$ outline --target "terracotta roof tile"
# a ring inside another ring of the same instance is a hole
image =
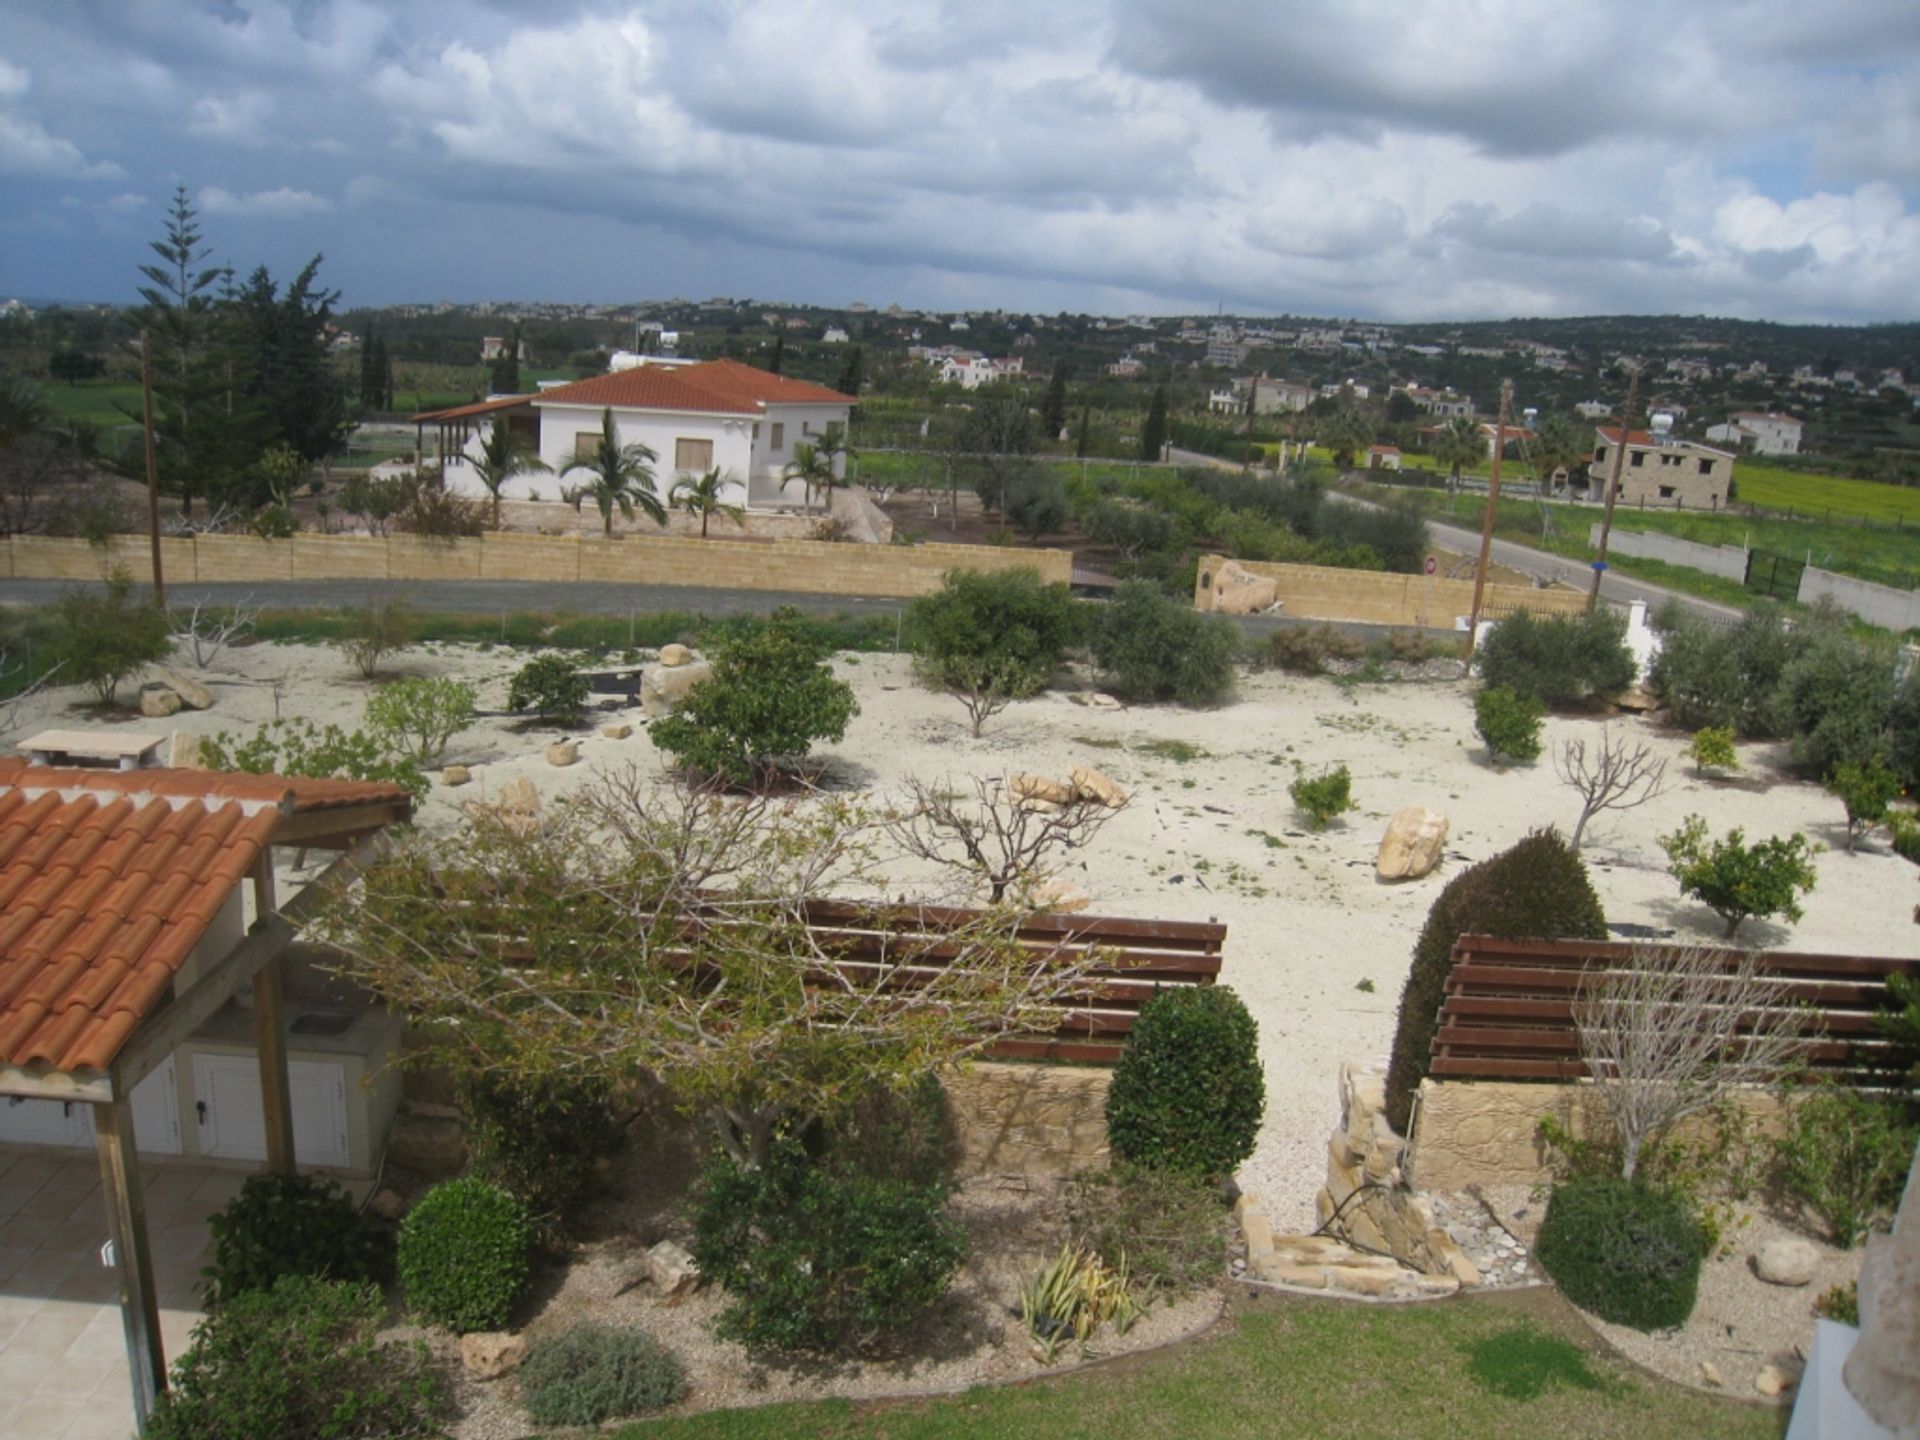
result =
[[[0,759],[0,1063],[86,1071],[106,1068],[163,995],[222,907],[292,815],[370,804],[411,808],[406,791],[394,785],[194,771],[107,771],[35,766]]]
[[[768,404],[853,405],[854,398],[812,383],[776,375],[736,361],[718,360],[685,367],[641,366],[546,390],[531,398],[536,405],[564,405],[759,415]]]

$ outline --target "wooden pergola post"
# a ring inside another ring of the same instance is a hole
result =
[[[120,1303],[129,1364],[132,1399],[137,1431],[143,1431],[166,1386],[166,1367],[129,1096],[95,1105],[96,1139],[120,1285]]]
[[[253,977],[255,1040],[258,1055],[268,1171],[289,1176],[296,1172],[287,1059],[284,1040],[283,954],[275,952],[260,967]],[[257,923],[276,913],[276,908],[271,846],[263,849],[252,873]]]

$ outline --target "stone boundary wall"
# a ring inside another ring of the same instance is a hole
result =
[[[1428,629],[1461,629],[1472,610],[1473,581],[1429,576],[1253,561],[1234,561],[1243,571],[1274,580],[1282,614],[1298,618]],[[1568,588],[1488,584],[1483,597],[1482,618],[1497,618],[1523,607],[1537,614],[1585,612],[1586,593]],[[1212,579],[1229,561],[1220,555],[1207,555],[1199,562],[1194,595],[1195,609],[1216,609]]]
[[[563,582],[588,581],[909,598],[937,590],[947,570],[1001,571],[1033,568],[1046,583],[1070,582],[1071,552],[931,543],[912,546],[872,545],[795,540],[752,542],[637,536],[608,539],[489,533],[473,539],[445,541],[402,535],[383,537],[303,534],[282,541],[227,535],[162,538],[162,565],[168,583],[340,580],[371,581],[496,580]],[[13,535],[0,550],[0,578],[99,581],[118,568],[137,583],[151,583],[151,543],[146,537],[118,535],[99,545],[76,539]]]
[[[1588,1082],[1543,1083],[1423,1080],[1403,1168],[1410,1183],[1422,1191],[1460,1190],[1469,1185],[1533,1185],[1552,1181],[1551,1156],[1536,1134],[1538,1122],[1549,1115],[1578,1138],[1605,1133],[1609,1125],[1597,1090]],[[1758,1135],[1778,1137],[1785,1128],[1785,1102],[1772,1090],[1737,1091],[1736,1098]],[[1694,1142],[1711,1120],[1695,1116],[1677,1126],[1675,1138]]]
[[[1647,558],[1696,569],[1741,583],[1746,580],[1748,561],[1746,547],[1725,545],[1714,546],[1688,541],[1656,532],[1643,532],[1615,529],[1609,539],[1609,550],[1632,557]],[[1598,552],[1602,524],[1595,523],[1590,526],[1589,546]]]
[[[1920,590],[1903,590],[1808,566],[1803,571],[1797,597],[1802,603],[1811,604],[1822,598],[1829,598],[1860,618],[1898,633],[1920,627]]]
[[[958,1134],[962,1174],[1008,1173],[1062,1176],[1084,1169],[1104,1167],[1108,1162],[1105,1108],[1111,1069],[984,1062],[944,1079],[949,1106]]]

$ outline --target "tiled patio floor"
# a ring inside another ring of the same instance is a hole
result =
[[[124,1440],[132,1434],[132,1410],[116,1271],[102,1265],[100,1254],[109,1232],[97,1161],[90,1150],[67,1157],[55,1153],[0,1149],[0,1435],[10,1440]],[[196,1287],[210,1251],[206,1218],[226,1204],[247,1178],[244,1172],[142,1162],[142,1176],[166,1353],[169,1363],[183,1351],[199,1315]]]

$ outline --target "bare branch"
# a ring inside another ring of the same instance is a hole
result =
[[[1663,792],[1666,760],[1656,756],[1644,742],[1629,749],[1626,737],[1616,735],[1603,726],[1599,748],[1590,759],[1584,738],[1567,740],[1554,755],[1554,769],[1561,780],[1581,794],[1582,807],[1569,843],[1578,852],[1587,823],[1601,811],[1632,809],[1647,802]]]
[[[204,595],[194,599],[185,613],[175,610],[173,617],[174,641],[189,655],[195,667],[203,669],[210,667],[225,648],[234,641],[252,632],[261,610],[250,594],[233,605],[216,608],[211,600]]]
[[[1760,970],[1760,956],[1697,946],[1674,948],[1636,945],[1623,969],[1588,976],[1572,1007],[1583,1058],[1610,1115],[1621,1148],[1624,1178],[1632,1179],[1645,1147],[1665,1135],[1676,1122],[1707,1108],[1731,1088],[1774,1082],[1810,1039],[1809,1010],[1791,1002],[1789,983]]]
[[[1119,809],[1088,801],[1063,785],[1063,798],[1013,794],[1012,788],[995,778],[975,778],[970,799],[945,787],[936,789],[914,778],[906,782],[906,805],[886,819],[886,832],[905,854],[963,873],[976,894],[983,889],[990,903],[998,904],[1010,896],[1027,902],[1069,853],[1090,843]]]

